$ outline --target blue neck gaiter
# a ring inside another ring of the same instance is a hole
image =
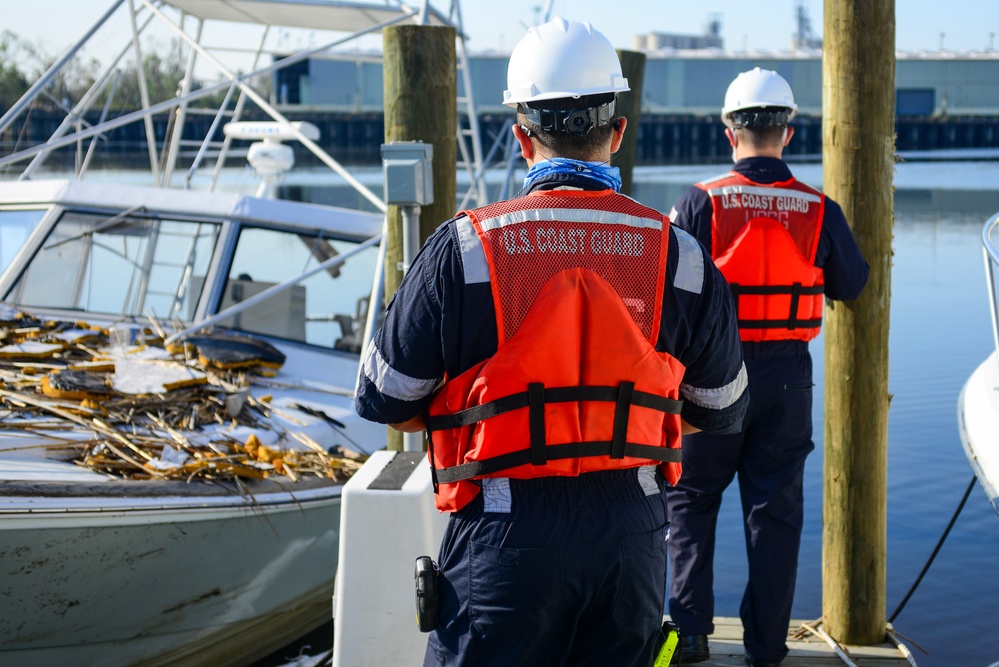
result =
[[[550,160],[543,160],[536,163],[529,169],[525,178],[525,187],[529,187],[540,178],[545,176],[563,174],[580,174],[601,183],[619,193],[621,185],[620,169],[603,162],[591,162],[574,160],[566,158],[555,158]]]

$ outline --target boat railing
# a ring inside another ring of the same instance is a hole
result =
[[[993,340],[998,356],[999,354],[999,284],[997,284],[997,268],[999,268],[999,223],[999,212],[986,221],[982,234],[984,262],[989,294],[989,300],[993,333]]]

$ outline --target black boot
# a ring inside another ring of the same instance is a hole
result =
[[[707,635],[682,635],[680,639],[680,644],[677,654],[680,659],[674,659],[670,664],[677,664],[681,665],[702,662],[708,660],[710,656],[709,652]]]

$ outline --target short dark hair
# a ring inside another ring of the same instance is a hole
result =
[[[783,137],[786,126],[754,127],[747,126],[738,129],[741,135],[749,146],[756,148],[767,148],[783,144]]]
[[[548,157],[560,157],[586,161],[599,153],[609,141],[619,118],[616,110],[609,124],[595,127],[584,135],[575,135],[560,131],[544,131],[536,124],[528,120],[524,113],[524,105],[518,105],[517,123],[530,131],[531,136],[535,137],[539,143],[554,154]],[[585,95],[578,98],[563,98],[548,100],[529,105],[533,109],[556,110],[586,109],[595,108],[615,100],[616,96],[613,92],[593,95]]]

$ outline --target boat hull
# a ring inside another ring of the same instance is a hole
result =
[[[33,485],[35,496],[4,486],[0,505],[0,663],[7,666],[88,665],[247,665],[330,619],[337,558],[341,485],[318,482],[291,492],[266,487],[249,496],[205,488],[207,495],[171,496],[160,482],[157,496],[144,495],[145,490],[128,491],[128,483],[116,484],[119,496],[60,495],[55,485]],[[189,488],[216,486],[176,482]],[[72,485],[64,485],[64,493],[72,493]]]
[[[999,359],[994,351],[972,374],[962,389],[958,401],[958,424],[963,447],[980,484],[987,494],[994,509],[999,513]]]

